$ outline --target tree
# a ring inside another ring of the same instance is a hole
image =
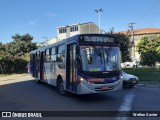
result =
[[[17,34],[13,36],[12,37],[13,41],[8,44],[7,47],[7,52],[11,53],[13,55],[17,55],[19,56],[24,55],[24,54],[29,52],[37,48],[36,45],[36,43],[32,43],[33,38],[32,36],[28,34],[22,35]]]
[[[142,65],[155,66],[156,61],[157,62],[160,62],[160,46],[159,48],[160,44],[160,37],[155,35],[155,36],[150,39],[149,38],[148,36],[145,36],[140,39],[140,41],[137,46],[138,52],[140,53],[141,63]]]
[[[120,49],[122,53],[122,62],[132,61],[131,60],[131,54],[130,50],[132,46],[130,41],[129,37],[126,36],[126,35],[119,33],[118,34],[114,34],[114,36],[115,36],[119,39],[120,45]]]
[[[0,50],[2,50],[2,42],[0,42]]]
[[[13,41],[7,44],[4,44],[0,43],[0,73],[9,73],[13,72],[24,71],[26,68],[26,66],[29,61],[29,52],[37,48],[36,45],[36,43],[32,43],[33,38],[32,36],[28,34],[22,35],[17,34],[13,36],[12,37]]]

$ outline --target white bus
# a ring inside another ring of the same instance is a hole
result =
[[[67,90],[68,91],[77,94],[87,94],[98,93],[116,90],[120,87],[122,82],[121,77],[121,56],[118,39],[113,36],[109,35],[101,34],[81,34],[63,40],[53,44],[38,49],[30,52],[30,60],[31,68],[30,68],[32,76],[35,77],[37,82],[44,82],[54,86],[58,87],[61,94],[65,94]]]

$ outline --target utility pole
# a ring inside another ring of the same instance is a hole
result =
[[[104,11],[101,9],[95,10],[96,13],[98,13],[98,17],[99,25],[99,35],[100,33],[100,13]]]
[[[132,53],[135,60],[135,47],[134,34],[134,30],[133,32],[134,28],[133,25],[137,23],[129,23],[128,26],[130,29],[132,36],[132,42],[133,48]]]
[[[45,43],[45,46],[49,45],[48,44],[48,37],[41,37],[45,39],[46,39],[44,43]]]
[[[114,27],[110,28],[110,34],[113,34],[114,32]]]

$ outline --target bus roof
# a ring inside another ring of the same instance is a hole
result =
[[[77,40],[75,41],[79,40],[80,37],[89,36],[100,36],[113,38],[117,39],[118,42],[118,40],[115,36],[106,34],[80,34],[73,36],[62,40],[47,46],[41,47],[37,49],[30,52],[30,54],[33,54],[39,51],[46,51],[44,50],[55,46],[60,45],[67,42],[74,40]]]

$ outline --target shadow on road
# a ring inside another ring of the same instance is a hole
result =
[[[0,110],[54,110],[82,110],[106,110],[105,106],[106,107],[110,107],[109,106],[114,109],[116,109],[117,108],[113,108],[117,105],[117,101],[118,103],[122,102],[119,99],[123,98],[123,92],[120,97],[119,92],[115,91],[116,92],[111,92],[99,94],[79,95],[77,95],[70,93],[64,96],[59,93],[56,87],[43,83],[42,84],[38,84],[33,80],[28,80],[26,81],[19,81],[19,82],[2,85],[0,87]]]

